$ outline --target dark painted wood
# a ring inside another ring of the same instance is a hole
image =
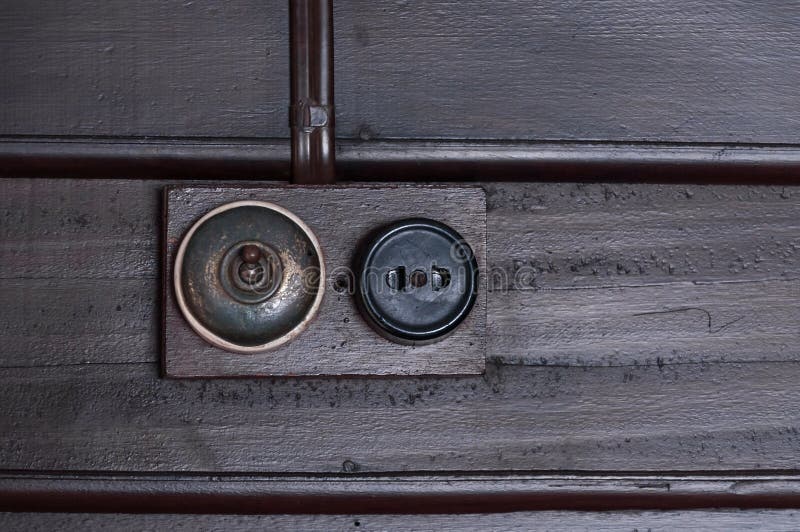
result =
[[[289,94],[288,1],[235,0],[221,5],[204,2],[165,2],[155,0],[133,3],[122,0],[82,0],[70,3],[53,0],[14,0],[4,2],[0,18],[2,80],[0,84],[0,134],[9,135],[170,136],[220,137],[288,137],[288,100]]]
[[[571,1],[551,0],[536,2],[465,0],[437,0],[421,2],[355,0],[335,3],[338,128],[340,136],[365,139],[414,138],[659,141],[796,143],[798,130],[797,86],[800,81],[800,56],[796,36],[800,28],[795,6],[780,0],[760,2],[691,0],[678,3],[666,1]]]
[[[377,379],[336,378],[174,382],[158,379],[158,181],[12,180],[0,182],[0,405],[0,468],[20,470],[4,482],[4,501],[120,505],[137,481],[158,492],[167,473],[202,473],[195,509],[225,500],[213,494],[225,473],[310,474],[312,490],[335,491],[329,472],[375,481],[371,475],[388,474],[390,490],[404,485],[396,473],[445,474],[441,487],[480,471],[621,472],[662,471],[739,472],[744,476],[719,489],[728,504],[796,505],[796,488],[751,476],[762,471],[798,472],[797,403],[799,356],[797,187],[667,187],[620,185],[489,185],[488,258],[509,279],[522,271],[532,290],[495,290],[489,298],[489,370],[484,377]],[[361,179],[543,179],[674,181],[705,180],[798,183],[796,33],[800,22],[787,3],[707,2],[499,2],[374,3],[361,0],[335,4],[340,138],[340,176]],[[225,5],[33,0],[7,3],[0,17],[4,74],[0,87],[0,172],[4,175],[286,179],[288,175],[288,4],[233,1]],[[80,471],[130,476],[129,486],[72,484]],[[639,488],[613,482],[603,505],[624,504]],[[675,505],[719,505],[721,500],[689,494]],[[677,482],[652,486],[657,501],[667,500]],[[735,517],[719,527],[763,525]],[[387,517],[374,528],[388,528],[408,517]],[[475,520],[438,521],[474,529]],[[567,489],[560,503],[582,501]],[[432,511],[454,503],[433,498]],[[33,472],[49,471],[37,488]],[[483,485],[471,501],[493,491]],[[90,499],[94,488],[107,498]]]
[[[797,143],[797,89],[800,58],[795,37],[800,27],[792,5],[778,0],[756,3],[744,1],[630,2],[619,0],[599,2],[500,2],[436,0],[425,2],[351,0],[334,5],[337,111],[340,137],[361,139],[436,138]],[[0,89],[0,133],[7,135],[71,135],[225,137],[288,137],[287,109],[289,97],[288,2],[237,0],[226,4],[102,1],[17,0],[5,3],[0,19],[4,74]]]
[[[43,471],[336,473],[346,471],[369,473],[432,471],[453,473],[475,471],[732,471],[799,470],[800,443],[795,407],[799,399],[800,362],[719,363],[602,367],[571,367],[489,366],[484,377],[193,380],[181,381],[160,379],[157,363],[99,364],[1,369],[0,402],[7,406],[0,421],[0,455],[5,469]]]
[[[347,460],[361,471],[550,469],[655,470],[795,469],[797,450],[793,412],[798,336],[797,303],[797,189],[786,187],[705,187],[622,185],[493,185],[489,187],[489,262],[512,275],[517,261],[532,263],[539,290],[491,291],[489,302],[489,358],[527,364],[580,364],[576,367],[491,367],[486,377],[379,380],[342,379],[172,383],[157,379],[157,219],[160,182],[133,181],[4,180],[3,289],[6,293],[3,404],[15,405],[3,418],[2,456],[8,468],[43,470],[340,471]],[[697,300],[721,314],[708,331],[707,316],[698,310],[655,314]],[[727,324],[740,316],[729,301],[737,301],[746,311],[742,321]],[[629,326],[616,315],[631,315]]]
[[[165,191],[166,212],[164,298],[164,372],[171,377],[290,375],[381,375],[476,374],[483,373],[486,347],[486,291],[482,289],[470,314],[449,337],[426,346],[401,345],[382,338],[365,322],[357,309],[352,295],[335,291],[333,287],[339,275],[352,276],[354,256],[360,242],[369,233],[396,220],[412,217],[434,218],[454,228],[472,246],[481,271],[486,270],[486,196],[480,187],[431,186],[195,187],[171,187]],[[209,211],[226,203],[240,200],[270,201],[288,209],[307,223],[319,240],[325,261],[326,277],[323,281],[324,298],[318,315],[304,332],[288,344],[264,353],[234,354],[209,345],[193,331],[180,313],[171,284],[175,255],[181,239],[195,222]]]
[[[511,363],[600,365],[798,360],[800,214],[797,187],[680,186],[571,184],[488,184],[488,317],[487,356],[492,360]],[[0,198],[0,289],[4,301],[25,302],[21,307],[5,307],[3,335],[7,342],[0,354],[1,366],[25,366],[112,362],[156,362],[158,338],[160,195],[165,182],[109,180],[28,180],[3,180]],[[313,224],[312,205],[306,218]]]
[[[556,185],[489,185],[489,249],[493,288],[502,293],[490,294],[488,355],[507,363],[542,364],[660,364],[672,362],[800,360],[800,198],[797,187],[712,187],[579,185],[569,189]]]
[[[196,489],[208,494],[223,488],[211,477],[233,473],[351,475],[443,474],[445,484],[477,472],[647,472],[659,478],[669,471],[739,473],[797,472],[800,449],[796,411],[800,376],[798,300],[798,187],[594,184],[487,184],[488,264],[511,277],[523,270],[520,287],[488,292],[488,373],[476,377],[308,378],[174,381],[159,378],[159,221],[162,181],[13,179],[0,181],[0,290],[2,294],[0,368],[0,463],[7,472],[47,472],[54,480],[38,488],[68,494],[66,500],[90,501],[65,483],[67,473],[93,472],[97,475],[195,473],[204,475]],[[721,490],[747,494],[753,485],[744,478]],[[786,486],[763,484],[765,497],[777,497]],[[759,501],[759,505],[793,505],[792,498]],[[26,485],[18,478],[5,486],[12,491]]]

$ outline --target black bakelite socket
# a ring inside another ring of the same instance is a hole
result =
[[[453,331],[469,313],[476,300],[478,279],[478,265],[471,248],[454,229],[437,221],[421,218],[414,218],[395,222],[377,231],[361,249],[357,261],[356,299],[361,312],[373,328],[383,336],[398,343],[420,345],[440,340]]]

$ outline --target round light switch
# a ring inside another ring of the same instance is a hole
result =
[[[206,214],[191,227],[180,243],[174,269],[174,287],[177,303],[183,315],[195,332],[211,344],[229,351],[241,353],[264,352],[292,340],[308,326],[320,307],[323,295],[324,263],[320,245],[311,229],[293,213],[275,204],[257,201],[239,201],[220,206]]]

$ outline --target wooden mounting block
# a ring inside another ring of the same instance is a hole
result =
[[[357,310],[351,291],[335,285],[343,272],[349,271],[361,239],[375,229],[396,220],[412,217],[425,217],[441,221],[458,231],[473,249],[482,277],[486,269],[486,201],[484,192],[480,187],[446,186],[216,187],[179,186],[165,188],[165,223],[163,283],[164,293],[162,371],[166,377],[216,377],[302,375],[398,375],[477,374],[483,372],[485,360],[486,293],[480,282],[477,301],[471,312],[452,334],[438,342],[422,346],[401,345],[384,339],[368,325]],[[237,354],[209,345],[191,329],[177,305],[172,282],[175,256],[183,236],[200,217],[220,205],[239,200],[269,201],[288,209],[304,221],[318,237],[326,262],[325,294],[317,316],[308,328],[294,340],[273,350],[261,353]]]

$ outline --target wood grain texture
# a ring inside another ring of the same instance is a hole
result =
[[[609,368],[489,366],[484,377],[379,379],[286,379],[179,381],[159,379],[156,363],[90,365],[2,369],[1,404],[11,405],[0,420],[0,453],[4,469],[44,471],[237,472],[328,473],[346,472],[373,473],[417,471],[663,471],[799,470],[800,443],[795,406],[800,399],[795,383],[800,377],[800,362],[747,364],[689,364]]]
[[[480,374],[484,370],[486,337],[486,290],[481,290],[471,312],[447,338],[429,345],[410,346],[389,342],[378,335],[359,314],[352,294],[335,292],[333,287],[338,275],[352,275],[354,255],[365,235],[397,220],[412,217],[434,218],[454,228],[472,247],[480,272],[486,268],[486,200],[484,191],[478,187],[410,186],[292,187],[170,187],[165,194],[166,210],[164,297],[164,372],[171,377],[282,375],[385,375]],[[239,199],[274,202],[292,212],[307,223],[319,240],[325,259],[326,277],[323,281],[324,298],[317,317],[299,337],[279,348],[263,353],[233,354],[212,346],[200,338],[189,326],[177,305],[172,287],[174,260],[182,238],[197,220],[213,209]]]
[[[541,364],[662,364],[666,362],[711,361],[798,360],[800,354],[800,197],[792,187],[715,187],[579,185],[568,189],[558,185],[489,185],[489,245],[491,285],[490,306],[488,352],[502,362]]]
[[[153,0],[134,4],[123,1],[84,0],[66,3],[55,0],[16,0],[4,3],[0,19],[0,59],[4,72],[0,86],[0,133],[6,135],[147,136],[288,137],[287,111],[289,94],[288,27],[288,3],[239,0],[221,5],[205,2],[164,2]]]
[[[620,0],[597,2],[496,2],[439,0],[424,2],[354,0],[336,3],[334,16],[338,136],[366,140],[397,138],[439,138],[627,141],[796,143],[798,130],[797,87],[800,64],[796,35],[800,26],[792,5],[776,0],[755,4],[747,1],[627,2]],[[185,3],[101,1],[17,0],[5,3],[0,19],[2,78],[0,85],[0,135],[28,135],[230,137],[288,137],[288,4],[239,0],[218,6],[203,2]]]
[[[762,187],[551,184],[486,185],[488,196],[488,358],[503,362],[533,364],[659,364],[675,362],[797,360],[800,320],[798,307],[800,191],[795,187]],[[7,308],[3,333],[8,342],[0,354],[0,365],[8,366],[97,362],[143,362],[156,360],[159,289],[159,226],[161,181],[69,181],[32,179],[3,181],[0,199],[0,275],[3,300],[20,301],[20,306]]]
[[[694,0],[677,4],[665,1],[592,1],[497,2],[438,0],[426,2],[375,2],[360,0],[335,5],[337,117],[339,135],[365,139],[420,138],[578,139],[751,142],[795,142],[798,130],[797,87],[800,62],[796,36],[800,23],[793,6],[779,0],[756,3],[739,0],[732,2]]]
[[[490,266],[512,274],[526,263],[533,264],[533,290],[495,290],[488,293],[488,372],[484,377],[373,379],[337,378],[173,382],[158,378],[158,211],[162,182],[103,180],[5,180],[0,182],[0,290],[3,294],[0,404],[10,405],[0,417],[0,462],[4,469],[61,471],[340,472],[551,470],[636,471],[797,470],[800,453],[796,411],[800,365],[797,355],[798,189],[791,187],[608,185],[489,185],[487,254]],[[704,307],[712,316],[700,311],[676,311],[675,305]]]
[[[447,532],[483,530],[512,532],[545,531],[618,531],[645,530],[653,532],[679,530],[697,531],[716,530],[771,530],[779,532],[796,530],[800,513],[793,510],[696,510],[664,512],[611,512],[597,513],[575,512],[518,512],[502,514],[420,515],[276,515],[272,516],[220,515],[182,515],[168,514],[146,515],[124,514],[20,514],[8,513],[0,514],[0,525],[9,530],[49,531],[54,530],[114,530],[137,532],[169,529],[177,531],[215,531],[226,532],[260,530],[297,530],[330,532],[335,531],[422,531],[435,530]]]

